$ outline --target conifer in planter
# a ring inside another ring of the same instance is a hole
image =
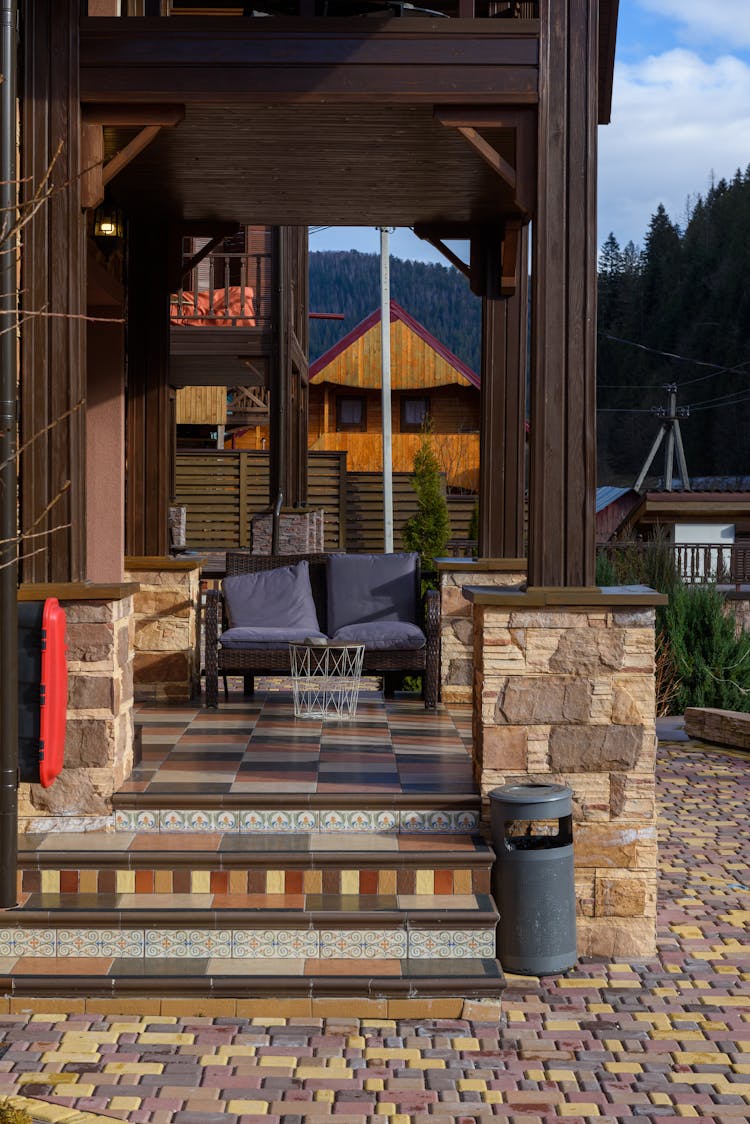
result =
[[[424,432],[414,460],[414,475],[412,483],[417,495],[417,512],[406,523],[402,532],[405,548],[420,553],[423,570],[435,570],[435,558],[444,554],[450,534],[449,512],[443,490],[439,463],[432,447],[429,432]]]

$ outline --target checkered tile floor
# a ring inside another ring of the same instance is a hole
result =
[[[474,793],[469,747],[471,743],[471,708],[467,706],[428,712],[419,698],[384,699],[378,692],[362,692],[354,720],[295,719],[290,691],[272,691],[245,699],[236,691],[213,712],[199,705],[165,706],[142,704],[136,709],[136,721],[142,724],[143,759],[121,791],[127,793],[167,794],[175,791],[218,794],[299,793]]]

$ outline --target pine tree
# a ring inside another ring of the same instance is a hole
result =
[[[665,633],[669,640],[670,656],[679,685],[673,700],[673,712],[680,714],[689,706],[710,707],[741,711],[750,711],[750,634],[737,630],[734,615],[728,611],[721,594],[713,588],[678,586],[672,593],[665,614]]]
[[[415,456],[413,486],[417,494],[417,513],[408,520],[403,529],[403,541],[408,550],[416,551],[420,554],[423,567],[428,570],[434,569],[435,559],[443,554],[450,534],[450,523],[448,509],[443,490],[439,464],[431,443],[429,433],[424,433]]]

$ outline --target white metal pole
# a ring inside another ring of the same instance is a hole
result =
[[[391,410],[391,353],[390,330],[390,291],[389,228],[380,228],[381,300],[381,386],[382,416],[383,471],[384,527],[384,553],[393,553],[393,505],[392,482],[392,433]]]

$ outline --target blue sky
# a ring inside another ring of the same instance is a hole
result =
[[[641,246],[652,214],[662,202],[673,220],[684,225],[689,198],[705,192],[712,179],[728,178],[750,163],[750,0],[620,0],[612,123],[600,129],[598,244],[612,231],[623,246],[630,240]],[[311,235],[311,249],[356,249],[373,252],[379,249],[379,232],[365,228],[331,228]],[[400,229],[390,237],[393,256],[423,260],[445,260],[409,231]]]

